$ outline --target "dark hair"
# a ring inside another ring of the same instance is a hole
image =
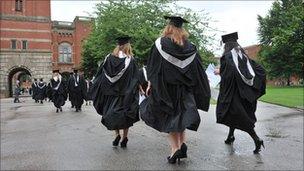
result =
[[[240,49],[242,52],[243,53],[247,55],[245,52],[245,50],[237,43],[239,42],[234,41],[236,42],[233,42],[229,41],[231,42],[226,42],[224,46],[224,51],[223,55],[224,55],[232,50],[233,48],[240,47]]]
[[[43,81],[43,78],[40,78],[40,81]]]

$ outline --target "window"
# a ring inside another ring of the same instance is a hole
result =
[[[64,63],[71,63],[72,61],[72,49],[70,44],[68,43],[61,43],[59,46],[59,62]]]
[[[15,11],[22,11],[23,3],[22,5],[23,1],[21,0],[15,0]]]
[[[28,48],[28,44],[27,40],[22,40],[22,49],[25,50]]]
[[[17,40],[11,40],[11,47],[12,49],[16,49],[17,47]]]

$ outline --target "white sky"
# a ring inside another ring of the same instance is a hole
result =
[[[214,22],[210,22],[210,26],[223,32],[216,32],[216,39],[220,40],[222,34],[238,31],[239,37],[238,42],[243,46],[247,46],[259,43],[258,42],[257,31],[258,26],[257,15],[265,16],[270,8],[273,1],[213,1],[180,1],[176,4],[186,7],[190,8],[196,11],[204,10],[205,12],[209,13],[208,17],[211,17]],[[101,1],[99,0],[86,0],[80,1],[64,0],[51,0],[51,8],[52,20],[68,21],[72,21],[77,16],[88,16],[88,13],[93,13],[95,5]],[[214,46],[209,48],[216,48],[220,47],[220,42],[215,42]],[[221,52],[217,50],[215,54],[219,55]]]

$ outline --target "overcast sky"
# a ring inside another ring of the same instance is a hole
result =
[[[188,7],[196,11],[204,10],[205,12],[209,13],[209,15],[215,22],[210,23],[212,27],[222,31],[217,33],[216,37],[219,41],[222,34],[238,31],[239,35],[239,43],[243,46],[247,46],[259,43],[258,42],[257,31],[258,26],[257,15],[265,16],[271,7],[273,1],[180,1],[176,4],[186,7]],[[52,20],[68,21],[72,21],[77,16],[88,16],[88,13],[93,13],[95,5],[101,1],[96,0],[76,1],[68,0],[64,1],[58,0],[51,0],[51,6]],[[220,47],[220,43],[216,41],[212,48]],[[217,56],[221,51],[216,51]]]

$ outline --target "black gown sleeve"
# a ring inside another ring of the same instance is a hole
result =
[[[207,75],[206,74],[203,67],[200,55],[199,56],[198,52],[195,58],[196,65],[195,63],[196,68],[195,70],[199,72],[196,75],[196,83],[193,90],[194,90],[194,97],[196,102],[197,108],[202,110],[204,111],[208,111],[210,103],[211,92],[210,91],[210,87]]]
[[[147,61],[147,77],[149,81],[153,78],[155,74],[159,73],[159,71],[161,67],[161,60],[158,50],[157,50],[155,45],[153,45],[153,47],[151,49],[150,54]]]
[[[252,60],[250,60],[250,62],[255,73],[255,75],[253,87],[254,88],[259,91],[258,92],[257,98],[258,98],[265,94],[266,92],[266,72],[264,68],[260,65],[254,61]]]

